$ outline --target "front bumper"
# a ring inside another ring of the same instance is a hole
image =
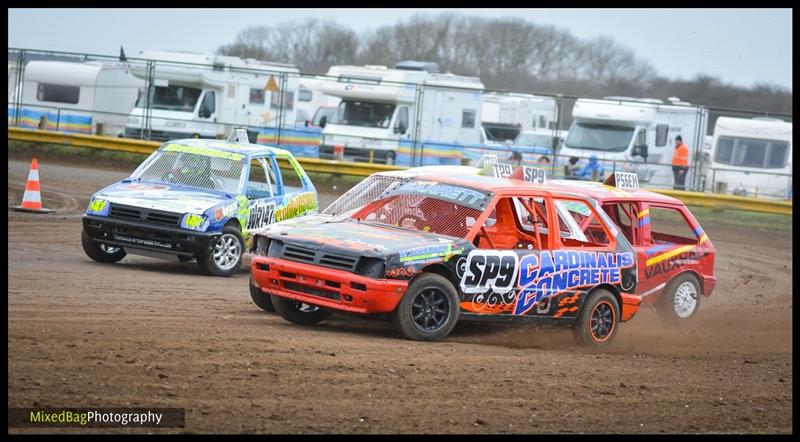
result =
[[[396,154],[393,150],[380,148],[350,147],[349,146],[344,148],[343,157],[349,160],[351,159],[355,162],[371,162],[384,164],[387,163],[388,157]],[[319,158],[332,160],[336,159],[334,154],[335,150],[333,145],[325,144],[319,145]]]
[[[408,281],[387,279],[379,280],[361,276],[350,272],[276,258],[255,256],[251,263],[252,275],[256,283],[264,292],[325,308],[361,314],[384,313],[393,311],[404,295],[408,286]]]
[[[101,216],[83,215],[83,227],[87,234],[95,241],[110,245],[185,256],[207,256],[211,251],[213,246],[221,232],[194,232],[189,230],[125,221]]]

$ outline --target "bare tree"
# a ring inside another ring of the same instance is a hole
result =
[[[791,90],[770,84],[760,84],[745,88],[724,84],[716,77],[699,75],[689,80],[669,79],[658,76],[653,66],[630,49],[605,36],[589,40],[580,40],[564,29],[530,22],[514,17],[489,18],[450,13],[436,15],[416,14],[405,20],[358,35],[350,29],[329,20],[308,19],[301,22],[289,22],[270,27],[258,26],[242,30],[233,43],[220,47],[217,53],[248,58],[294,63],[302,72],[324,73],[331,65],[350,64],[377,64],[390,66],[407,59],[437,62],[442,70],[462,75],[479,76],[487,89],[501,89],[532,93],[543,93],[595,97],[618,95],[661,98],[676,96],[694,103],[713,106],[792,113]]]

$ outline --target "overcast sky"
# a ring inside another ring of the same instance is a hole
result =
[[[197,9],[186,10],[164,9],[8,9],[8,47],[56,50],[116,55],[121,44],[130,57],[145,49],[182,50],[212,54],[219,46],[233,42],[238,31],[252,25],[268,25],[288,20],[301,20],[306,17],[330,18],[359,32],[394,23],[418,12],[438,13],[448,11],[487,17],[515,16],[537,23],[558,26],[583,39],[606,35],[631,48],[640,57],[650,61],[660,74],[672,78],[690,78],[698,73],[710,74],[732,84],[748,87],[763,81],[792,89],[792,15],[789,9],[756,10],[752,9],[597,9],[325,9],[241,9],[219,10]]]

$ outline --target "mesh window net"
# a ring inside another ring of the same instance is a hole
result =
[[[230,193],[240,193],[239,187],[244,166],[244,162],[183,152],[160,152],[138,175],[133,177],[145,181],[157,181],[176,184],[210,190],[215,190]]]
[[[363,220],[389,225],[461,238],[464,238],[479,216],[481,211],[461,205],[427,196],[410,194],[404,194],[389,197],[376,207],[372,209],[363,216]]]

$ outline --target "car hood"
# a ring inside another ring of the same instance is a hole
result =
[[[272,225],[267,235],[272,239],[321,251],[387,259],[391,257],[397,257],[401,263],[446,257],[460,252],[466,247],[467,241],[459,238],[359,221],[352,218],[340,218],[328,216],[319,216],[312,220],[309,216],[303,218],[304,222],[293,225]]]
[[[221,203],[234,201],[234,196],[226,193],[194,188],[178,185],[165,183],[129,181],[125,180],[100,191],[93,197],[104,199],[112,203],[180,213],[196,213],[201,214],[207,210]]]

